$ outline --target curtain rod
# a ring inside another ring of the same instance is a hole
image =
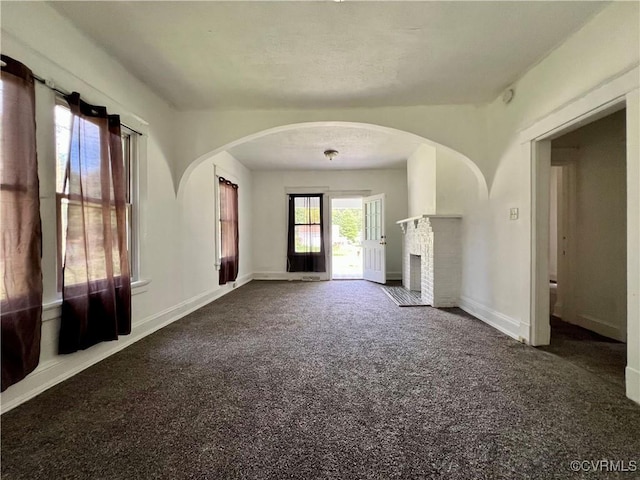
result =
[[[32,73],[32,78],[46,87],[59,94],[59,95],[66,96],[70,95],[71,93],[63,89],[58,88],[53,81],[43,78],[36,74]],[[144,135],[138,131],[123,123],[122,124],[123,126],[135,133],[141,136]]]
[[[64,96],[70,95],[70,92],[67,91],[56,87],[53,81],[45,79],[36,74],[32,73],[32,78],[43,85],[57,93]]]
[[[31,75],[33,79],[55,92],[63,96],[67,96],[72,93],[57,87],[53,81],[42,77],[32,72]],[[140,132],[123,123],[122,123],[126,128],[137,134],[141,136],[144,134]],[[0,66],[4,67],[8,64],[0,59]]]

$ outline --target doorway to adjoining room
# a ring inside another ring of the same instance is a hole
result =
[[[610,382],[622,391],[625,387],[627,325],[626,164],[626,111],[623,109],[552,139],[550,146],[549,229],[549,282],[550,344],[544,349],[565,358]]]
[[[362,246],[363,206],[362,198],[332,198],[331,203],[331,253],[332,279],[363,279],[363,274]]]

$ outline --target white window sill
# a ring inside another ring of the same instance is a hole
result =
[[[43,304],[42,322],[50,321],[60,317],[61,313],[62,298],[57,300]],[[147,291],[148,290],[148,286],[151,282],[151,279],[143,279],[132,282],[131,287],[132,296],[138,295]]]
[[[132,296],[134,296],[145,292],[148,290],[148,286],[151,282],[151,279],[141,279],[131,283]]]

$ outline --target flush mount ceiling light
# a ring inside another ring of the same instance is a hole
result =
[[[324,151],[324,154],[327,159],[331,161],[332,160],[337,156],[339,152],[337,150],[329,149]]]

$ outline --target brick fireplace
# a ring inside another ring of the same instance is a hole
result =
[[[451,307],[458,306],[461,278],[461,216],[431,215],[422,215],[397,222],[404,232],[402,272],[403,286],[408,289],[421,292],[422,301],[434,307]]]

